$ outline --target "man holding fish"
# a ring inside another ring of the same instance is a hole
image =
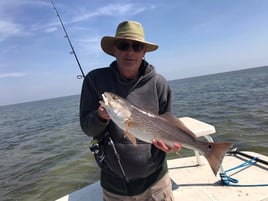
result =
[[[81,95],[80,106],[80,122],[82,130],[89,136],[92,136],[100,145],[101,159],[95,159],[101,168],[101,184],[103,188],[103,197],[105,201],[126,201],[136,200],[173,201],[174,199],[172,194],[171,183],[168,173],[166,157],[166,152],[173,151],[179,151],[181,148],[181,142],[184,147],[196,149],[203,153],[208,160],[214,173],[216,174],[222,159],[225,152],[231,145],[227,143],[204,143],[197,140],[192,132],[170,115],[171,107],[171,90],[166,80],[160,75],[155,72],[155,68],[144,59],[145,53],[153,51],[157,49],[159,45],[145,41],[143,28],[140,23],[133,21],[124,21],[118,25],[115,36],[104,36],[101,41],[101,46],[104,52],[116,58],[108,67],[96,69],[90,72],[84,79]],[[107,138],[112,140],[107,143]]]
[[[80,107],[80,121],[82,130],[88,135],[96,138],[104,136],[108,133],[112,139],[119,155],[121,163],[126,175],[127,181],[122,174],[114,153],[111,147],[108,143],[105,147],[105,167],[101,167],[101,184],[103,188],[103,196],[105,201],[134,200],[174,200],[172,193],[170,178],[169,179],[166,158],[166,152],[173,150],[177,151],[181,149],[180,144],[175,142],[173,147],[169,147],[162,141],[153,140],[153,144],[137,140],[137,146],[134,146],[130,140],[125,136],[125,131],[121,130],[110,118],[104,107],[99,104],[100,98],[99,96],[106,91],[112,92],[122,97],[126,98],[134,104],[156,114],[163,114],[171,111],[171,92],[167,82],[163,77],[156,73],[154,67],[145,61],[144,57],[146,52],[150,52],[157,49],[159,45],[145,41],[143,28],[140,23],[133,21],[125,21],[118,25],[115,36],[106,36],[101,39],[101,48],[108,54],[115,57],[115,61],[111,63],[109,67],[97,69],[90,72],[84,80],[81,94]]]

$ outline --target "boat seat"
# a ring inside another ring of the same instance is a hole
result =
[[[213,138],[209,135],[216,133],[215,127],[209,124],[198,120],[190,117],[182,117],[178,119],[183,122],[187,128],[189,128],[196,136],[197,137],[203,137],[209,142],[214,142]],[[194,150],[196,156],[197,164],[200,165],[201,165],[200,154],[198,151]],[[220,171],[220,172],[224,172],[222,165],[221,164]]]

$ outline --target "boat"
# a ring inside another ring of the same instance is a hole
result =
[[[195,151],[195,156],[191,156],[182,158],[170,159],[168,161],[168,167],[171,180],[173,193],[175,200],[194,201],[228,201],[232,200],[239,201],[268,201],[268,157],[258,153],[246,151],[240,151],[237,149],[226,153],[219,172],[216,177],[211,170],[208,163],[205,158]],[[56,201],[103,201],[102,193],[102,189],[98,180],[97,182],[57,199]],[[212,134],[216,133],[215,127],[209,124],[190,117],[183,117],[179,119],[198,136],[196,137],[203,137],[208,141],[213,142]]]

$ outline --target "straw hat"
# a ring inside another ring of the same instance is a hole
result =
[[[156,50],[158,47],[158,45],[156,44],[145,41],[143,28],[141,24],[137,22],[133,21],[124,21],[118,25],[115,36],[104,36],[101,41],[101,46],[104,52],[105,52],[110,55],[114,56],[113,53],[113,46],[116,40],[121,39],[126,39],[128,40],[137,41],[145,44],[146,50],[146,52],[148,52]]]

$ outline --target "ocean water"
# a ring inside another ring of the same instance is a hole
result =
[[[71,96],[0,107],[0,200],[7,201],[19,200],[24,201],[52,201],[66,194],[83,187],[98,180],[99,176],[99,170],[88,148],[91,139],[81,132],[79,121],[79,95]],[[242,150],[254,151],[268,156],[268,67],[250,69],[171,81],[169,82],[173,92],[173,112],[177,117],[189,116],[214,125],[217,131],[213,136],[216,141],[230,141]],[[180,156],[187,156],[193,152],[184,150]]]

